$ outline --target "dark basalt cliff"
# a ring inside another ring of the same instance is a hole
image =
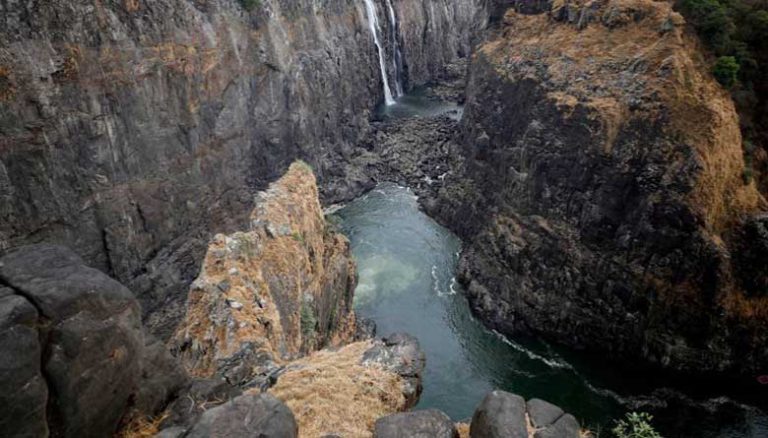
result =
[[[480,47],[471,65],[463,132],[465,166],[461,173],[449,175],[437,201],[427,207],[461,234],[467,244],[459,267],[473,308],[487,324],[505,333],[527,330],[578,348],[606,351],[622,359],[641,357],[657,365],[680,370],[758,372],[768,363],[768,302],[765,261],[766,236],[765,201],[753,184],[745,184],[738,120],[729,96],[716,84],[700,61],[695,44],[685,33],[682,19],[665,1],[562,2],[508,12],[497,33]]]
[[[188,286],[198,273],[209,239],[215,233],[242,229],[252,208],[251,194],[282,173],[297,156],[312,164],[321,182],[330,177],[368,127],[369,111],[383,95],[378,60],[361,1],[262,0],[249,12],[237,0],[65,1],[0,4],[0,240],[0,250],[41,241],[62,243],[74,249],[86,262],[121,281],[140,297],[147,321],[156,333],[168,336],[179,317]],[[471,33],[484,23],[482,1],[392,0],[399,22],[407,85],[412,86],[438,77],[447,61],[469,53]],[[383,27],[389,25],[384,2],[378,2]],[[348,193],[331,193],[330,198],[350,197]],[[387,51],[392,45],[383,31]]]

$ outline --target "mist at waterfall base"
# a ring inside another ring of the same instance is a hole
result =
[[[356,290],[355,305],[358,315],[375,320],[380,335],[403,331],[416,335],[426,353],[427,363],[423,378],[424,391],[416,409],[436,408],[446,412],[454,421],[468,420],[486,393],[497,388],[517,393],[529,398],[541,398],[557,404],[575,415],[583,425],[594,431],[604,431],[613,426],[613,420],[632,410],[645,411],[649,403],[659,405],[670,402],[651,394],[663,384],[647,374],[619,372],[599,357],[578,354],[532,339],[519,338],[507,339],[488,330],[472,316],[455,276],[460,249],[459,239],[419,210],[416,198],[409,189],[386,183],[338,210],[331,218],[349,238],[358,264],[359,284]],[[666,437],[768,437],[768,420],[760,411],[733,403],[734,409],[722,412],[722,400],[703,394],[704,408],[690,409],[672,405],[662,406],[654,421]],[[707,403],[717,408],[708,411]]]
[[[460,120],[463,114],[463,107],[455,102],[442,100],[431,94],[428,86],[418,87],[399,97],[391,104],[381,103],[376,109],[374,113],[374,120],[383,121],[393,119],[413,117],[432,117],[445,115],[455,120]]]

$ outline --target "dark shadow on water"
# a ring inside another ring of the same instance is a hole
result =
[[[620,369],[601,358],[552,346],[536,339],[520,337],[507,339],[488,330],[472,316],[461,289],[454,276],[460,249],[459,239],[418,210],[417,199],[410,190],[391,184],[383,184],[334,213],[342,230],[350,239],[359,270],[359,285],[356,291],[355,306],[360,315],[375,320],[381,335],[397,331],[406,331],[418,337],[427,357],[423,394],[417,408],[439,408],[456,420],[467,419],[486,393],[495,388],[511,391],[529,398],[538,397],[560,405],[593,430],[607,430],[614,420],[630,409],[651,410],[657,415],[659,425],[666,437],[768,437],[768,420],[763,412],[733,403],[733,407],[710,401],[693,409],[668,397],[653,396],[655,388],[664,388],[668,382],[658,376],[636,370]],[[688,392],[705,400],[720,394],[720,388]]]

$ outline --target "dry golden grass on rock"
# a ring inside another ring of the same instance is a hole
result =
[[[198,277],[191,286],[186,307],[186,316],[178,328],[173,342],[180,351],[179,356],[188,371],[194,376],[207,377],[215,374],[218,360],[232,357],[242,350],[244,344],[253,343],[258,350],[271,356],[276,363],[287,361],[321,347],[343,345],[353,338],[355,327],[352,299],[355,283],[355,266],[346,237],[328,231],[319,201],[317,185],[311,169],[301,161],[290,165],[288,172],[265,191],[258,194],[249,230],[228,235],[216,235],[210,244]]]
[[[363,353],[373,345],[370,341],[352,343],[336,351],[320,351],[290,364],[290,370],[280,376],[277,383],[269,392],[285,402],[295,414],[299,427],[300,437],[316,438],[329,433],[352,438],[371,436],[375,420],[383,416],[404,410],[407,403],[402,392],[403,379],[394,373],[381,369],[376,365],[364,366],[360,364]]]
[[[510,9],[505,16],[503,35],[482,45],[480,53],[491,61],[500,75],[516,80],[542,74],[538,69],[545,68],[550,97],[566,115],[578,106],[588,108],[602,127],[603,144],[593,146],[610,155],[618,132],[635,118],[650,119],[663,118],[670,121],[665,128],[667,136],[692,148],[702,166],[695,186],[688,195],[689,204],[701,213],[707,230],[717,237],[741,216],[766,206],[754,184],[744,184],[742,176],[745,167],[737,114],[729,94],[715,81],[701,56],[697,40],[686,32],[684,19],[672,7],[671,3],[649,0],[612,0],[601,3],[583,0],[566,1],[558,0],[553,5],[551,14],[525,15]],[[556,20],[552,17],[568,10],[590,10],[591,20],[583,26]],[[678,156],[669,156],[671,166],[685,158]]]
[[[123,427],[115,434],[115,438],[150,438],[155,436],[160,430],[160,425],[167,417],[168,413],[163,413],[155,417],[149,417],[137,414],[131,417]]]

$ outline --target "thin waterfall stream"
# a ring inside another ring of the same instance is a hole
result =
[[[379,60],[380,69],[383,85],[385,101],[386,105],[393,105],[395,102],[389,83],[386,67],[386,62],[385,60],[386,54],[380,42],[379,33],[380,29],[379,22],[375,5],[372,0],[364,0],[366,8],[369,26],[377,49]]]
[[[395,85],[395,97],[401,97],[404,93],[402,81],[402,53],[400,47],[398,36],[397,19],[391,0],[386,0],[389,12],[390,20],[390,37],[392,45],[392,56]]]

